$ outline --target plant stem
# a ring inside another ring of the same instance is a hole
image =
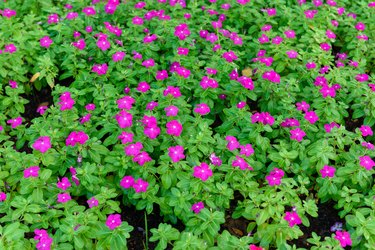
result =
[[[146,239],[146,243],[145,246],[146,250],[148,250],[148,227],[147,218],[147,214],[145,210],[144,215],[145,225],[145,229],[146,237],[145,235]]]

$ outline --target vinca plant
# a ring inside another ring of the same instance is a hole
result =
[[[42,0],[3,0],[0,6],[0,249],[68,250],[73,249],[211,249],[375,249],[375,153],[374,149],[375,109],[375,3],[364,0],[148,0],[140,1],[100,0],[64,1]],[[316,229],[326,204],[341,221],[332,221],[325,234]],[[131,243],[135,233],[143,229],[143,239],[135,246]],[[135,224],[128,214],[137,214],[143,223]],[[232,226],[240,222],[244,227]]]

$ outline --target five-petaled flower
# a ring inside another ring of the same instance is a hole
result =
[[[302,222],[298,214],[296,213],[298,212],[293,211],[291,212],[286,212],[286,215],[284,217],[285,220],[289,222],[289,226],[292,227],[295,225],[301,224]]]
[[[51,148],[51,144],[50,137],[48,136],[41,136],[33,143],[32,147],[36,150],[40,151],[41,153],[45,153],[47,151]]]
[[[335,235],[335,239],[339,241],[341,246],[344,247],[353,245],[352,244],[352,243],[349,232],[341,231],[336,231]]]
[[[88,200],[87,201],[87,202],[89,206],[89,208],[95,207],[99,205],[99,203],[97,199],[93,196],[93,197]]]
[[[34,177],[38,177],[40,168],[38,167],[40,166],[32,166],[24,170],[24,178]]]
[[[320,171],[320,172],[322,176],[322,178],[327,178],[325,177],[333,178],[336,170],[335,168],[331,166],[325,165]]]
[[[191,208],[192,211],[197,214],[203,209],[204,209],[204,204],[201,200],[200,202],[194,203]]]
[[[207,163],[203,162],[202,161],[201,165],[197,166],[195,166],[193,170],[194,170],[193,176],[202,180],[202,181],[206,181],[209,177],[213,175],[213,173],[211,169],[209,167]]]
[[[62,194],[58,194],[57,197],[58,197],[57,200],[59,203],[65,203],[69,201],[70,199],[71,201],[71,197],[69,193],[60,193]]]
[[[112,214],[108,216],[106,222],[106,226],[111,230],[113,230],[121,225],[122,221],[121,219],[121,215],[119,214]]]

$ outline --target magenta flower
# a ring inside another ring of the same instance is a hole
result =
[[[53,43],[52,38],[51,40],[49,36],[44,36],[44,37],[40,39],[40,46],[42,47],[49,48],[52,43]]]
[[[78,18],[78,13],[76,12],[68,12],[66,16],[66,19],[71,20]]]
[[[244,76],[240,76],[242,77],[238,77],[237,80],[245,89],[252,90],[254,89],[254,85],[252,80],[251,78]]]
[[[50,137],[46,136],[41,136],[33,143],[32,147],[36,150],[40,151],[41,153],[45,153],[49,149],[51,148],[51,144]]]
[[[302,223],[301,219],[298,215],[297,212],[293,211],[291,212],[286,212],[286,215],[284,217],[285,220],[289,222],[289,226],[292,227],[295,225],[298,225]]]
[[[303,140],[303,138],[306,134],[302,129],[298,128],[297,128],[293,130],[290,130],[290,135],[291,133],[290,139],[295,140],[299,142]]]
[[[108,67],[106,63],[102,64],[95,64],[92,68],[92,72],[94,72],[98,74],[99,75],[103,75],[107,73]]]
[[[34,177],[38,177],[39,171],[40,170],[39,166],[32,166],[24,170],[24,178]]]
[[[335,168],[331,166],[325,165],[320,171],[320,172],[322,176],[322,178],[327,178],[325,177],[333,178],[336,170]]]
[[[213,173],[211,169],[209,167],[207,163],[203,162],[200,164],[202,165],[196,166],[192,169],[194,170],[193,176],[200,179],[205,182],[209,177],[213,175]]]
[[[222,56],[227,62],[233,62],[233,61],[238,59],[238,56],[232,51],[228,51],[230,52],[224,52]]]
[[[364,31],[366,27],[364,23],[360,22],[358,22],[355,26],[355,28],[359,31]]]
[[[177,50],[177,54],[180,55],[187,56],[189,52],[189,49],[187,48],[178,47]]]
[[[68,178],[67,177],[63,177],[62,180],[57,182],[57,187],[65,191],[65,190],[71,186],[71,184]]]
[[[58,197],[57,200],[59,203],[65,203],[69,201],[70,199],[71,201],[71,197],[69,193],[60,193],[62,194],[58,194],[57,197]]]
[[[374,150],[375,148],[375,147],[372,143],[366,142],[362,142],[361,146],[362,145],[364,147],[365,147],[370,150]]]
[[[240,150],[241,148],[240,153],[241,155],[245,155],[247,157],[252,156],[250,155],[254,154],[254,150],[251,144],[247,144],[245,145],[240,145]]]
[[[145,192],[146,192],[149,185],[149,183],[141,179],[138,179],[138,180],[134,182],[133,187],[136,193]]]
[[[364,125],[362,125],[359,129],[361,132],[363,137],[370,136],[374,135],[373,134],[373,132],[371,128],[371,127]]]
[[[213,153],[212,153],[209,158],[211,163],[212,164],[216,166],[221,166],[222,164],[222,160],[220,159],[221,158],[215,155],[217,154]]]
[[[176,73],[180,76],[185,78],[186,79],[190,76],[191,72],[191,71],[181,66],[177,68],[176,69]]]
[[[134,161],[132,162],[136,162],[141,166],[142,166],[146,163],[152,161],[152,159],[149,155],[148,153],[143,151],[144,152],[141,152],[135,156],[134,156],[132,160]]]
[[[270,186],[280,185],[281,184],[281,180],[284,175],[284,171],[278,168],[274,168],[266,178],[267,181]]]
[[[176,120],[171,120],[173,121],[167,122],[166,126],[167,130],[166,129],[167,134],[179,137],[183,129],[183,125]]]
[[[121,110],[117,115],[116,113],[115,119],[116,119],[118,123],[120,128],[124,128],[131,127],[132,125],[132,121],[133,117],[132,114],[129,113],[124,110]]]
[[[125,176],[121,179],[120,184],[120,186],[126,189],[133,187],[134,182],[134,178],[131,176]]]
[[[84,8],[83,8],[82,12],[85,13],[86,17],[87,16],[95,15],[96,13],[95,9],[93,8],[95,7],[86,7]]]
[[[305,17],[309,19],[313,19],[315,15],[316,15],[318,11],[316,10],[306,10],[305,12],[304,10]]]
[[[371,170],[375,165],[375,163],[370,156],[361,156],[359,157],[360,163],[360,165],[364,167],[367,170]]]
[[[305,113],[308,112],[308,111],[310,107],[310,105],[304,101],[299,102],[301,103],[296,103],[297,110],[299,110],[305,112]]]
[[[321,45],[320,43],[320,48],[325,51],[329,51],[331,48],[331,46],[327,43],[322,43]]]
[[[295,35],[295,31],[293,30],[286,30],[284,33],[286,37],[287,38],[292,39],[296,37]]]
[[[177,145],[178,146],[170,147],[168,149],[168,154],[171,159],[173,162],[177,162],[185,158],[184,151],[184,150],[183,146]]]
[[[237,155],[235,160],[232,162],[232,166],[234,167],[238,167],[242,170],[247,170],[245,169],[253,170],[253,168],[241,157]]]
[[[369,75],[365,74],[357,74],[355,78],[358,82],[364,82],[369,80]]]
[[[330,122],[332,123],[326,124],[325,123],[324,128],[328,134],[329,133],[330,133],[333,128],[335,127],[339,128],[340,126],[340,125],[334,122]]]
[[[276,72],[272,70],[270,71],[265,71],[262,76],[262,78],[272,82],[275,83],[280,83],[280,75]]]
[[[266,34],[262,34],[258,39],[259,43],[261,44],[268,43],[269,42],[269,38]]]
[[[99,203],[97,199],[93,196],[93,197],[88,200],[87,201],[87,202],[89,206],[89,208],[96,207],[100,204]]]
[[[18,117],[16,118],[12,118],[14,119],[7,120],[7,124],[10,124],[11,126],[11,128],[15,128],[22,124],[22,117]]]
[[[210,113],[210,109],[208,105],[204,103],[200,103],[202,104],[197,104],[195,110],[194,108],[194,112],[199,114],[202,115],[202,116],[207,114]]]
[[[16,12],[15,10],[11,10],[11,9],[6,8],[1,12],[0,13],[1,14],[3,14],[1,15],[9,19],[13,16],[16,16]]]
[[[4,53],[5,52],[7,52],[11,54],[16,52],[17,51],[17,47],[13,44],[9,44],[5,45]]]
[[[18,88],[18,85],[16,81],[10,80],[9,79],[9,83],[10,87],[14,89],[14,88]]]
[[[86,44],[84,39],[81,39],[77,41],[72,43],[72,45],[76,47],[77,49],[82,50],[86,47]]]
[[[126,97],[121,98],[115,102],[117,103],[119,109],[124,109],[129,110],[131,109],[133,104],[135,103],[135,99],[133,97],[129,96],[124,96]]]
[[[158,137],[161,131],[159,127],[157,126],[152,126],[150,127],[145,127],[144,130],[144,134],[149,138],[153,140],[154,139]]]
[[[3,192],[0,192],[0,202],[2,202],[6,200],[7,196],[7,194]]]
[[[203,209],[204,209],[204,203],[202,202],[196,202],[198,203],[194,203],[191,208],[192,211],[197,214]]]
[[[88,103],[85,107],[85,108],[87,111],[91,111],[95,110],[96,107],[95,104],[91,103],[89,105]]]
[[[330,39],[336,39],[336,36],[334,32],[330,30],[327,30],[326,33],[327,38]]]
[[[48,16],[48,20],[47,22],[48,24],[57,23],[59,22],[59,18],[58,14],[54,13],[56,14],[52,14]]]
[[[179,87],[170,86],[166,86],[168,87],[163,91],[163,95],[166,96],[170,94],[171,95],[175,98],[177,98],[181,96],[181,93]]]
[[[156,77],[156,80],[160,81],[164,80],[168,78],[168,72],[165,70],[160,70],[162,71],[157,71],[156,75],[155,79]]]
[[[164,110],[166,114],[167,117],[171,116],[174,117],[172,116],[176,116],[178,115],[178,111],[179,111],[178,107],[172,105],[167,107]]]
[[[121,219],[121,215],[119,214],[112,214],[108,216],[105,224],[106,224],[107,227],[111,230],[113,230],[121,225],[122,221]]]
[[[112,55],[112,60],[115,62],[122,61],[126,54],[124,53],[126,52],[119,51],[117,52],[116,53]]]
[[[286,118],[280,125],[283,127],[296,127],[300,126],[300,124],[298,120],[294,118]]]
[[[228,141],[227,146],[228,150],[232,151],[240,147],[240,144],[234,136],[226,136],[225,140]]]
[[[319,118],[314,111],[307,111],[305,114],[304,118],[312,124],[314,124],[317,120],[318,122]]]
[[[180,39],[180,40],[184,40],[189,36],[190,36],[191,33],[189,29],[188,30],[188,25],[186,23],[182,23],[175,27],[174,35]]]
[[[153,67],[155,64],[154,60],[151,58],[152,59],[148,59],[142,62],[142,66],[147,67],[145,68]]]
[[[309,62],[307,63],[306,64],[306,68],[309,70],[316,68],[316,64],[313,62]]]
[[[121,140],[122,144],[126,144],[132,142],[133,140],[133,138],[134,134],[130,132],[127,132],[123,131],[118,138],[119,139]]]
[[[104,51],[108,50],[111,46],[110,42],[105,38],[99,38],[96,44],[98,48],[99,48],[103,51]]]
[[[335,235],[335,239],[339,241],[341,246],[343,247],[343,248],[347,246],[351,246],[352,244],[352,243],[349,232],[341,231],[336,231]]]
[[[132,23],[135,25],[143,25],[144,22],[142,18],[138,16],[137,16],[133,18],[132,19]]]
[[[124,148],[125,154],[128,156],[134,156],[138,155],[143,148],[143,146],[141,142],[137,142],[133,144],[130,144]]]
[[[143,81],[145,82],[140,82],[137,87],[136,89],[140,92],[145,93],[149,90],[150,90],[150,86],[147,82]]]
[[[74,131],[70,133],[66,140],[66,146],[74,146],[78,143],[82,145],[86,143],[86,142],[89,138],[87,134],[85,132],[81,131]]]

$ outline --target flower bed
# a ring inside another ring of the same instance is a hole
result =
[[[222,0],[198,1],[83,1],[64,3],[48,0],[28,0],[22,5],[15,1],[0,2],[0,85],[0,218],[0,249],[124,249],[128,248],[188,249],[293,249],[297,247],[338,249],[351,246],[355,249],[371,249],[375,245],[374,126],[375,122],[374,45],[374,2],[360,1],[276,1]],[[315,231],[317,218],[326,210],[325,203],[334,206],[340,219],[324,232]],[[137,230],[143,233],[143,246],[134,244],[131,237]]]

